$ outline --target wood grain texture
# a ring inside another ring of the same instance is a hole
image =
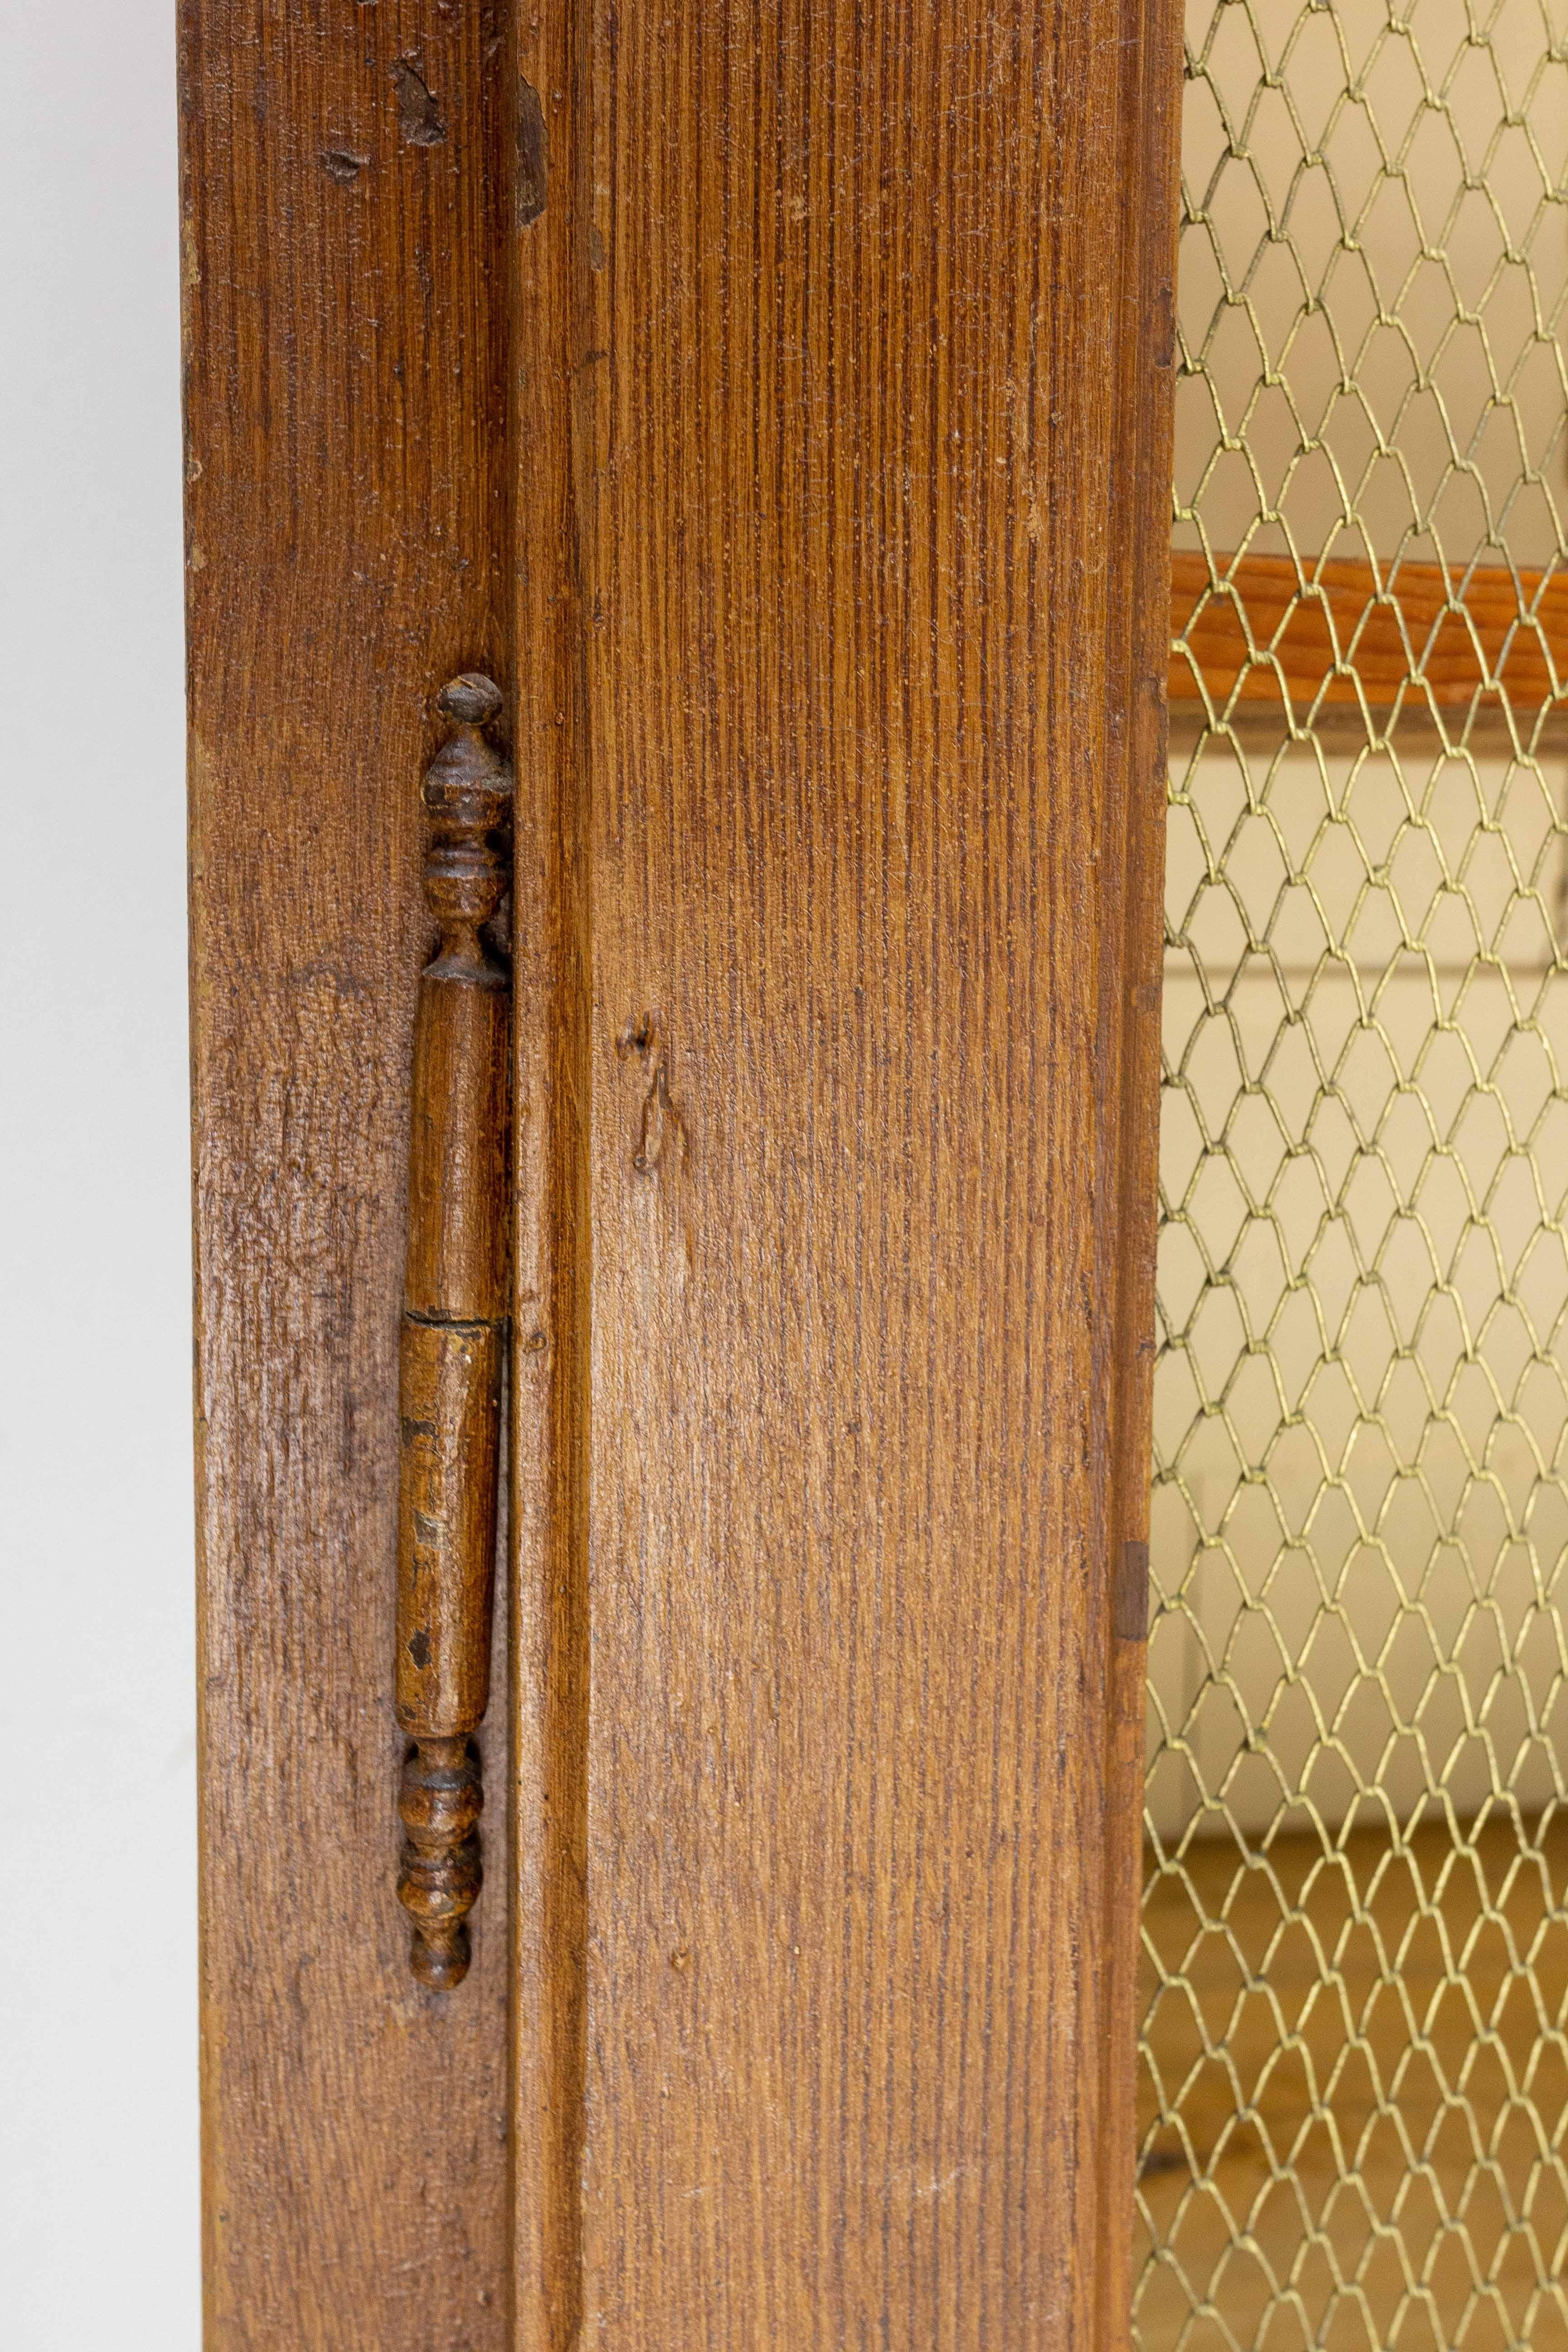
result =
[[[1410,563],[1380,568],[1359,559],[1295,562],[1274,555],[1215,556],[1179,549],[1172,553],[1172,635],[1186,641],[1170,655],[1169,697],[1173,705],[1206,702],[1222,712],[1236,693],[1249,718],[1265,707],[1304,726],[1314,709],[1406,704],[1413,712],[1509,707],[1522,717],[1568,698],[1568,572]]]
[[[432,701],[444,678],[470,667],[507,679],[503,183],[510,98],[494,25],[483,8],[390,0],[370,9],[314,0],[184,0],[181,11],[191,725],[191,816],[202,1717],[202,1969],[207,2352],[500,2352],[508,2337],[504,1877],[481,1911],[472,1977],[456,1997],[415,1985],[393,1881],[401,1739],[389,1705],[397,1477],[397,1337],[408,1168],[408,1076],[416,980],[431,935],[420,892],[419,775],[442,735]]]
[[[591,289],[604,257],[594,237],[588,68],[595,17],[587,8],[519,9],[514,21],[517,173],[510,239],[517,691],[513,978],[516,1035],[511,1523],[514,1788],[513,2232],[518,2352],[574,2352],[580,2340],[584,2038],[585,1819],[589,1685],[587,1499],[592,1474],[588,1328],[592,1257],[588,1154],[592,1044],[587,646],[595,614],[584,567],[578,482],[589,415],[582,394],[597,364]]]
[[[568,351],[532,354],[544,433],[574,452],[574,505],[552,521],[535,612],[574,614],[584,681],[557,651],[555,711],[581,761],[575,823],[589,843],[592,1286],[591,1668],[585,1806],[585,2108],[580,2342],[621,2352],[1095,2347],[1124,2342],[1142,1643],[1113,1635],[1124,1546],[1144,1535],[1165,647],[1175,11],[1125,0],[910,9],[891,0],[697,0],[677,14],[622,6],[547,68],[551,191],[577,230],[524,265],[560,294]],[[565,2237],[519,2270],[529,2352],[577,2316]]]

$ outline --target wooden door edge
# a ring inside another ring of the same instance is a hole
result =
[[[1120,301],[1124,363],[1116,394],[1131,462],[1117,484],[1127,504],[1111,542],[1121,579],[1111,598],[1128,618],[1118,683],[1127,740],[1121,988],[1105,1016],[1121,1029],[1115,1181],[1111,1476],[1108,1570],[1110,1602],[1106,1784],[1108,1811],[1105,1946],[1111,1965],[1106,2012],[1100,2346],[1115,2352],[1131,2342],[1136,2138],[1136,2065],[1147,1663],[1148,1554],[1155,1322],[1154,1298],[1167,770],[1168,588],[1173,417],[1183,35],[1180,0],[1130,0],[1124,47],[1123,184],[1135,193],[1137,232],[1129,239]]]

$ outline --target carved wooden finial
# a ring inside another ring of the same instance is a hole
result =
[[[467,1916],[479,1894],[481,1783],[472,1741],[488,1705],[499,1468],[501,1372],[506,1328],[506,1210],[509,1094],[510,972],[480,932],[496,913],[508,884],[506,834],[512,787],[511,773],[482,731],[501,709],[501,694],[489,678],[470,673],[451,680],[437,699],[455,731],[426,769],[422,793],[430,822],[423,890],[441,929],[437,951],[420,977],[415,1031],[408,1237],[400,1357],[401,1466],[396,1656],[396,1718],[413,1741],[404,1766],[398,1809],[406,1832],[396,1891],[415,1927],[410,1962],[416,1979],[437,1990],[459,1984],[469,1964]]]
[[[480,672],[461,673],[447,682],[437,698],[437,706],[441,714],[466,728],[482,728],[500,714],[504,698],[495,682]]]
[[[481,961],[485,954],[476,934],[495,915],[508,883],[502,835],[510,821],[512,775],[482,731],[501,709],[501,692],[489,677],[470,672],[451,679],[437,697],[437,708],[453,725],[454,732],[434,757],[424,778],[423,798],[432,822],[423,884],[426,901],[443,927],[441,954]]]
[[[410,1959],[415,1976],[432,1989],[446,1990],[463,1980],[470,1959],[467,1916],[481,1890],[482,1870],[477,1826],[484,1801],[478,1764],[466,1738],[420,1740],[410,1751],[404,1767],[398,1809],[406,1834],[397,1886],[398,1896],[416,1925]]]

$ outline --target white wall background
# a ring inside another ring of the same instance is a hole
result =
[[[9,2352],[194,2352],[199,2342],[192,1547],[175,111],[173,0],[2,0],[6,130],[0,142],[0,1625],[3,1625],[4,1926],[0,1928],[0,2340]]]

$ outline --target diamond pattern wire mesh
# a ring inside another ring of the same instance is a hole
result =
[[[1434,634],[1403,624],[1402,676],[1372,691],[1367,615],[1332,620],[1332,671],[1292,681],[1280,623],[1247,607],[1247,562],[1286,559],[1294,613],[1322,612],[1321,562],[1363,567],[1385,599],[1420,567],[1444,566],[1460,629],[1473,566],[1511,581],[1523,626],[1568,560],[1568,0],[1190,0],[1174,543],[1202,583],[1173,661],[1188,686],[1173,709],[1157,1371],[1136,2341],[1143,2350],[1568,2347],[1568,964],[1563,657],[1550,653],[1552,691],[1521,698],[1494,647],[1467,699],[1434,692]],[[1215,680],[1202,628],[1225,608],[1247,641],[1244,680]]]

